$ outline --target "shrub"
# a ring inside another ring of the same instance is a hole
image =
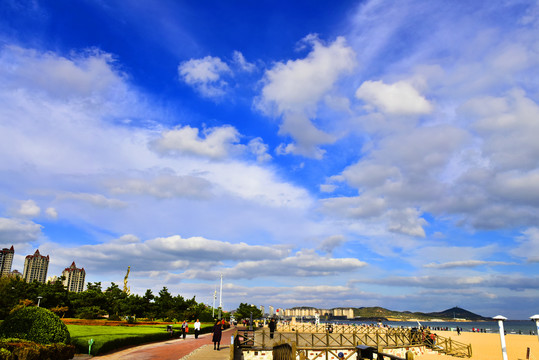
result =
[[[76,314],[76,317],[82,319],[97,319],[102,317],[108,313],[100,308],[100,307],[96,306],[92,306],[90,307],[83,307],[78,310]]]
[[[0,360],[11,360],[15,359],[22,360],[64,360],[73,359],[75,352],[75,347],[71,345],[67,345],[60,343],[48,345],[42,345],[27,341],[18,339],[9,339],[0,341]]]
[[[0,336],[5,338],[9,337],[23,339],[35,342],[40,344],[61,343],[69,343],[70,339],[70,335],[66,326],[57,315],[46,309],[38,307],[25,307],[10,314],[0,326]]]

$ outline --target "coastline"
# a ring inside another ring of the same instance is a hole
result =
[[[462,332],[460,336],[454,331],[432,331],[435,333],[445,337],[451,337],[453,340],[472,345],[472,360],[485,360],[502,359],[502,354],[500,338],[499,334],[493,333]],[[526,359],[527,348],[530,348],[531,352],[530,359],[539,359],[539,338],[535,335],[527,335],[509,334],[505,336],[508,359],[511,360]],[[444,360],[455,360],[455,357],[441,354],[428,354],[426,355],[416,356],[416,359],[423,360],[429,360],[433,359]]]

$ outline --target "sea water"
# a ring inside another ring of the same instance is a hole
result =
[[[382,324],[394,328],[407,328],[418,327],[419,325],[433,329],[443,329],[447,328],[450,330],[456,331],[457,326],[466,332],[479,331],[490,333],[499,333],[498,321],[473,321],[467,322],[445,321],[441,322],[421,321],[417,322],[417,321],[383,321]],[[537,329],[535,323],[531,321],[508,320],[504,322],[504,329],[507,334],[512,334],[537,335]],[[377,322],[369,321],[349,320],[351,321],[336,321],[332,323],[346,323],[360,325],[377,325]]]

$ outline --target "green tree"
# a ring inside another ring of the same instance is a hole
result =
[[[112,317],[117,319],[122,316],[128,315],[127,306],[127,294],[122,291],[116,283],[112,282],[110,286],[106,290],[104,294],[107,302],[105,309],[109,314],[109,318]]]
[[[245,303],[240,303],[239,307],[236,310],[234,314],[236,319],[238,320],[245,319],[249,319],[252,312],[252,315],[253,319],[260,318],[263,316],[263,315],[260,309],[259,309],[254,305],[249,305]]]
[[[69,293],[69,298],[72,305],[72,310],[71,314],[79,313],[82,308],[91,308],[95,310],[95,312],[100,313],[108,308],[107,299],[105,295],[102,291],[101,282],[96,282],[94,283],[88,283],[86,291],[78,293],[72,292]]]
[[[156,308],[157,312],[157,317],[163,319],[169,319],[167,320],[178,319],[179,315],[174,308],[174,300],[172,296],[166,287],[164,287],[159,291],[159,295],[155,299]]]

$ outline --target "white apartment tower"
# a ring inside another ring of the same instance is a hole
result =
[[[63,284],[68,291],[75,292],[82,292],[84,288],[85,280],[85,272],[84,268],[80,268],[80,269],[76,267],[75,262],[73,262],[70,267],[63,269],[62,276],[64,277]]]
[[[12,245],[10,249],[6,248],[0,250],[0,277],[9,276],[11,272],[11,268],[14,254],[14,248]]]
[[[34,254],[35,255],[27,255],[25,259],[23,275],[24,280],[29,283],[36,281],[43,283],[47,282],[46,281],[49,262],[49,256],[44,256],[40,255],[38,248]]]

